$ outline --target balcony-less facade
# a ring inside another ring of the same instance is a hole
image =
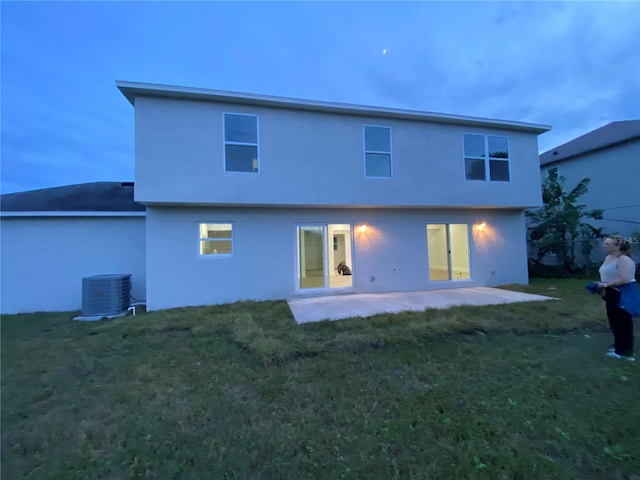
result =
[[[136,161],[135,200],[146,205],[147,303],[150,309],[219,303],[231,301],[290,298],[298,295],[398,291],[528,282],[523,208],[541,205],[537,136],[549,127],[531,124],[186,88],[121,82],[117,85],[135,107]]]

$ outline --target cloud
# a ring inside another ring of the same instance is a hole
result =
[[[640,56],[628,40],[635,36],[639,23],[633,15],[637,5],[618,5],[610,12],[605,5],[563,4],[557,7],[553,4],[529,2],[521,5],[496,4],[484,14],[473,9],[457,18],[439,4],[430,13],[427,6],[422,14],[412,21],[424,25],[424,34],[411,37],[419,45],[411,50],[411,59],[405,58],[398,62],[401,66],[387,71],[370,66],[367,70],[380,95],[392,98],[404,104],[419,103],[420,108],[489,117],[496,116],[551,124],[556,112],[578,107],[585,108],[597,101],[602,107],[602,100],[612,100],[620,92],[629,97],[637,96],[639,90],[637,74]],[[438,28],[433,24],[446,21],[450,28]],[[407,31],[418,31],[409,25]],[[611,29],[611,24],[617,24],[619,28]],[[466,31],[467,35],[461,36],[460,31]]]
[[[640,116],[640,2],[90,2],[4,2],[2,16],[2,191],[43,186],[69,175],[66,184],[86,181],[130,179],[133,171],[134,109],[114,86],[117,79],[228,90],[550,124],[554,130],[539,137],[542,152],[608,122]]]

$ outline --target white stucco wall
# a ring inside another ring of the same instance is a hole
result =
[[[147,211],[147,305],[150,310],[174,307],[202,305],[247,300],[283,299],[310,293],[296,290],[296,226],[312,224],[351,224],[353,233],[353,287],[344,291],[354,293],[416,290],[468,286],[478,286],[528,282],[523,212],[517,210],[403,209],[349,209],[166,207],[149,207]],[[485,231],[473,230],[471,242],[471,280],[429,282],[426,237],[426,224],[439,222],[476,224],[487,222]],[[234,253],[231,257],[199,257],[199,222],[233,222]],[[367,224],[367,233],[360,233],[356,226]],[[323,293],[338,293],[335,288]]]
[[[628,237],[640,230],[640,139],[628,142],[543,166],[541,171],[544,179],[547,175],[547,170],[551,167],[557,167],[560,175],[566,177],[566,191],[572,189],[585,177],[590,177],[589,192],[579,199],[579,203],[586,205],[588,209],[604,209],[604,221],[587,220],[596,227],[604,227],[608,233],[617,233],[623,236]]]
[[[73,311],[82,309],[82,278],[87,276],[116,273],[132,273],[132,296],[143,300],[146,293],[145,249],[145,217],[127,218],[104,217],[100,218],[36,217],[26,218],[2,217],[0,221],[1,258],[0,283],[0,312],[4,314],[45,311]]]
[[[417,121],[413,120],[369,117],[334,113],[163,98],[137,97],[135,102],[136,130],[135,199],[142,203],[287,205],[294,206],[346,205],[351,206],[508,206],[525,207],[541,205],[537,134],[525,131]],[[509,139],[511,182],[464,180],[463,133],[506,135]],[[225,173],[224,168],[223,116],[224,112],[257,115],[259,119],[259,141],[260,173]],[[363,128],[364,124],[392,127],[392,147],[393,179],[364,178]]]

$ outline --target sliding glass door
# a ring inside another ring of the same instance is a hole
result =
[[[351,226],[347,224],[327,224],[323,225],[297,226],[297,289],[321,289],[350,287],[353,285],[352,276],[353,267],[352,256]]]
[[[427,224],[427,244],[429,267],[429,281],[435,281],[471,279],[470,271],[469,227],[465,224]]]
[[[326,275],[325,268],[325,250],[324,227],[320,226],[306,226],[298,228],[299,249],[298,253],[299,277],[299,289],[316,288],[324,288]]]

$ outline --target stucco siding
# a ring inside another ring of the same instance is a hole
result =
[[[490,128],[399,119],[388,119],[324,112],[317,112],[164,98],[136,97],[136,119],[136,200],[143,203],[309,206],[500,206],[523,207],[540,205],[538,147],[536,134],[504,128]],[[465,181],[462,133],[477,133],[509,136],[511,182]],[[223,116],[224,112],[258,115],[260,173],[224,172]],[[363,128],[365,124],[391,126],[393,175],[390,179],[364,177]]]
[[[528,283],[523,212],[517,210],[405,209],[338,209],[276,208],[149,207],[147,211],[147,305],[150,310],[177,307],[214,304],[244,300],[284,299],[310,293],[297,288],[297,247],[296,226],[301,225],[350,224],[352,231],[352,248],[353,286],[345,289],[327,289],[319,294],[405,291],[466,286],[492,286],[509,283]],[[427,223],[460,223],[469,224],[471,280],[429,282],[426,227]],[[228,257],[199,255],[199,222],[228,222],[233,224],[233,254]],[[487,223],[484,230],[472,227],[483,222]],[[359,225],[367,225],[366,232],[360,232]]]
[[[45,311],[76,311],[82,308],[82,277],[114,273],[132,273],[132,296],[143,300],[146,294],[145,247],[145,218],[1,218],[1,238],[0,311],[5,314]]]
[[[604,228],[609,233],[615,232],[625,236],[631,236],[633,232],[640,231],[640,140],[636,140],[591,152],[555,163],[545,165],[541,170],[546,178],[548,168],[557,167],[560,175],[566,177],[566,191],[575,187],[579,181],[586,177],[591,179],[588,193],[579,199],[579,203],[586,205],[588,209],[603,209],[605,221],[590,221],[593,225]]]

